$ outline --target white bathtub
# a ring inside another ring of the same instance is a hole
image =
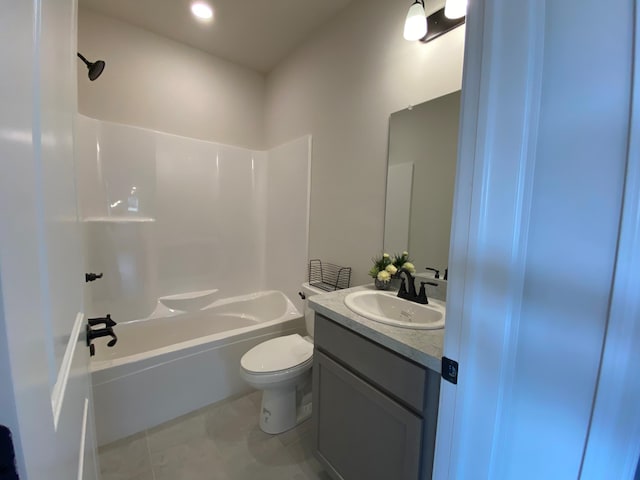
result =
[[[108,348],[104,339],[98,339],[91,367],[93,382],[98,444],[103,445],[149,428],[210,404],[252,390],[239,376],[240,357],[248,350],[262,341],[278,336],[293,333],[305,333],[303,316],[283,293],[276,291],[268,291],[216,301],[200,311],[185,313],[172,311],[161,305],[150,318],[120,324],[114,328],[119,340],[115,347]]]

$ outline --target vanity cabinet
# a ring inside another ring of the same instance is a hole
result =
[[[316,313],[315,330],[315,346],[313,370],[313,430],[316,455],[331,476],[340,480],[426,480],[431,478],[438,403],[440,375],[407,359],[321,315]]]

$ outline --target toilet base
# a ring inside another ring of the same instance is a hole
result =
[[[296,403],[296,390],[294,386],[286,389],[275,389],[263,391],[260,415],[260,428],[265,432],[271,434],[276,434],[281,433],[292,428],[297,424]]]
[[[307,374],[304,383],[284,388],[268,389],[263,390],[260,411],[260,416],[259,425],[261,430],[269,434],[277,434],[282,433],[293,428],[303,421],[308,419],[311,415],[310,375]]]

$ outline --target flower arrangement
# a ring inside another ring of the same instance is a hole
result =
[[[415,266],[410,261],[408,252],[406,250],[400,254],[394,254],[392,258],[388,253],[384,253],[380,256],[372,257],[373,265],[369,272],[369,275],[378,281],[385,282],[396,276],[399,269],[404,268],[411,273],[415,273]]]

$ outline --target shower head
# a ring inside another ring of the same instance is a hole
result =
[[[101,60],[94,62],[90,62],[82,55],[78,51],[77,56],[84,62],[88,69],[88,76],[91,81],[96,80],[101,74],[105,67],[105,62]]]

